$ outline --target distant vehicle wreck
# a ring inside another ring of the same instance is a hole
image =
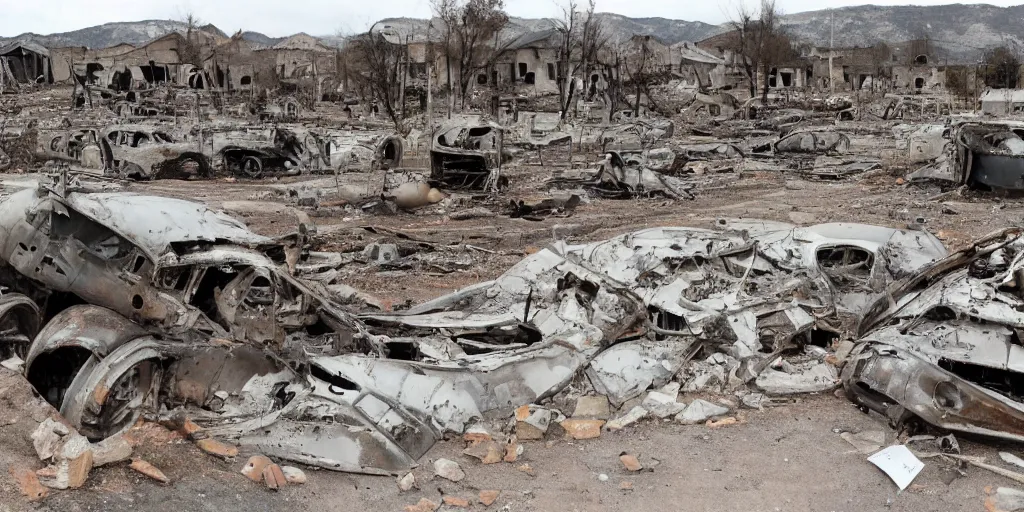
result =
[[[922,144],[932,148],[937,146],[942,148],[941,152],[930,162],[907,177],[912,180],[937,180],[951,182],[955,184],[987,189],[1024,190],[1024,122],[1014,121],[956,121],[944,131],[935,130],[929,134],[922,135]]]

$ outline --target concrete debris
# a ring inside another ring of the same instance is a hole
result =
[[[511,439],[510,442],[506,444],[502,461],[509,463],[513,463],[517,461],[520,456],[524,453],[525,449],[523,445],[518,443]]]
[[[469,508],[470,505],[468,500],[464,498],[456,496],[444,496],[442,499],[443,504],[449,506],[461,508]]]
[[[649,411],[638,405],[629,410],[628,412],[607,422],[604,427],[608,430],[620,430],[650,415]]]
[[[1024,510],[1024,491],[1010,488],[998,487],[994,491],[990,488],[986,488],[987,496],[984,503],[984,507],[986,511],[995,512],[1014,512]]]
[[[691,403],[685,406],[685,410],[682,411],[675,416],[675,420],[680,423],[689,425],[701,423],[718,416],[722,416],[729,413],[729,408],[700,399],[694,399]]]
[[[487,441],[491,441],[494,439],[490,432],[484,426],[478,425],[473,425],[475,426],[468,427],[463,435],[463,441],[474,444]]]
[[[301,469],[291,466],[281,466],[281,470],[287,483],[293,485],[299,485],[307,483],[307,476]]]
[[[70,434],[70,430],[66,425],[51,418],[47,418],[41,423],[31,435],[34,448],[40,460],[47,460],[53,457],[58,451],[60,447],[62,439]]]
[[[196,446],[205,453],[221,458],[227,459],[236,457],[239,452],[237,447],[217,440],[212,438],[207,438],[196,441]]]
[[[845,432],[841,433],[840,437],[849,443],[859,452],[863,454],[871,454],[876,452],[882,448],[886,442],[886,437],[884,431],[865,431],[859,433]]]
[[[433,465],[435,474],[450,481],[457,482],[465,478],[465,474],[459,465],[455,462],[448,459],[441,458],[436,460]]]
[[[553,411],[536,406],[525,405],[516,409],[515,414],[515,430],[517,438],[521,440],[538,440],[543,439],[553,418]]]
[[[585,418],[608,419],[610,416],[610,408],[608,398],[602,395],[594,396],[581,396],[577,401],[572,417],[575,418]]]
[[[70,431],[62,436],[52,448],[52,454],[44,460],[50,461],[50,465],[35,472],[43,486],[58,489],[79,488],[84,484],[93,466],[93,456],[92,447],[87,438],[74,431]],[[51,447],[47,441],[42,444],[44,453],[48,453]],[[47,429],[54,429],[52,423]]]
[[[398,485],[401,491],[406,492],[413,489],[416,485],[415,477],[411,471],[398,479]]]
[[[704,425],[711,428],[717,428],[721,427],[734,425],[742,423],[741,420],[735,417],[729,416],[717,420],[713,419],[707,420]]]
[[[21,494],[30,502],[37,502],[41,501],[47,497],[49,493],[49,489],[41,484],[35,472],[31,470],[22,468],[18,468],[11,466],[8,471],[14,479]]]
[[[741,397],[741,403],[744,407],[752,409],[757,409],[759,410],[763,408],[766,402],[767,398],[763,393],[749,393]]]
[[[656,391],[651,391],[644,399],[641,405],[655,417],[662,419],[679,414],[687,407],[686,404],[678,402],[676,396],[663,393]]]
[[[93,467],[98,467],[127,460],[131,458],[133,451],[133,445],[122,435],[111,437],[97,443],[92,443],[93,461]]]
[[[159,469],[143,459],[137,458],[134,458],[130,464],[130,468],[152,479],[165,484],[170,482],[170,479]]]
[[[1002,460],[1007,463],[1012,464],[1021,468],[1024,468],[1024,460],[1017,456],[1007,452],[999,452],[999,455]]]

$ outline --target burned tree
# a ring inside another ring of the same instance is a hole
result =
[[[465,107],[466,97],[471,81],[478,73],[491,67],[496,56],[496,38],[508,23],[508,16],[504,11],[504,0],[432,0],[432,8],[435,16],[440,19],[444,53],[448,75],[449,100],[453,106],[452,97],[452,80],[453,66],[457,77],[460,107]]]
[[[578,5],[574,0],[570,0],[563,10],[563,19],[555,21],[555,29],[561,36],[558,51],[558,64],[557,81],[559,92],[559,103],[561,114],[561,119],[565,119],[574,96],[577,74],[581,74],[586,79],[592,66],[597,62],[598,53],[607,45],[608,39],[601,21],[595,14],[596,5],[594,0],[590,0],[586,13],[582,13],[577,10]]]
[[[352,38],[345,47],[344,58],[349,75],[356,88],[364,98],[370,98],[377,107],[392,120],[397,130],[403,131],[401,112],[399,105],[401,90],[401,76],[402,48],[387,41],[381,33],[369,32]]]
[[[627,86],[633,89],[636,97],[631,107],[635,116],[639,116],[642,96],[647,96],[652,108],[657,108],[650,93],[650,87],[660,72],[657,57],[650,44],[651,36],[635,36],[626,42],[621,52],[622,57],[621,63],[627,79]]]
[[[182,21],[185,25],[185,35],[184,45],[180,50],[181,63],[190,64],[197,67],[203,67],[199,27],[201,21],[195,14],[190,12],[185,15]]]
[[[983,81],[987,87],[1000,88],[1018,88],[1019,79],[1020,61],[1015,53],[1006,46],[1001,46],[985,51],[982,69]]]
[[[891,62],[892,50],[886,43],[880,41],[871,47],[868,53],[870,61],[873,77],[871,85],[871,89],[881,88],[881,80],[891,78]]]

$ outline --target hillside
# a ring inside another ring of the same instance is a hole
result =
[[[879,41],[894,42],[926,37],[930,38],[945,56],[954,61],[975,59],[982,49],[1004,44],[1024,44],[1024,6],[1000,7],[979,4],[971,5],[956,4],[936,6],[880,6],[868,5],[835,9],[835,46],[868,46]],[[184,32],[186,26],[182,22],[167,20],[145,20],[147,21],[110,23],[69,32],[46,35],[28,33],[0,39],[0,44],[15,39],[27,39],[46,46],[83,46],[98,48],[124,43],[140,44],[173,31]],[[684,41],[698,41],[728,28],[700,22],[655,18],[634,18],[612,13],[599,13],[609,34],[615,39],[623,39],[635,34],[651,34],[669,43]],[[828,46],[830,33],[829,10],[821,10],[784,15],[784,24],[796,38],[821,46]],[[390,18],[379,21],[376,26],[389,26],[416,39],[422,39],[432,30],[428,19]],[[553,26],[554,19],[512,18],[504,37],[511,38],[527,31],[547,29]],[[266,48],[286,39],[269,37],[257,32],[243,32],[244,38]],[[340,35],[319,36],[328,46],[338,46],[344,39]],[[215,27],[209,26],[211,31],[221,32]]]

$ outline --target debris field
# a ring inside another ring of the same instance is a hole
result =
[[[287,97],[260,112],[214,104],[205,115],[186,114],[192,97],[154,90],[186,115],[119,116],[117,100],[68,113],[61,86],[21,92],[4,109],[0,211],[1,462],[9,466],[3,499],[15,509],[279,507],[287,500],[312,510],[327,500],[376,502],[397,510],[601,510],[690,498],[698,508],[760,504],[766,510],[927,510],[948,502],[967,509],[1018,510],[1024,478],[1018,447],[1024,439],[1024,233],[1020,225],[1024,125],[1012,120],[894,108],[883,96],[851,113],[851,101],[831,98],[809,109],[789,98],[740,107],[718,96],[696,95],[675,114],[553,120],[545,112],[422,118],[402,134],[370,116],[328,124],[331,113],[290,108]],[[815,477],[824,487],[806,490],[797,484]]]

